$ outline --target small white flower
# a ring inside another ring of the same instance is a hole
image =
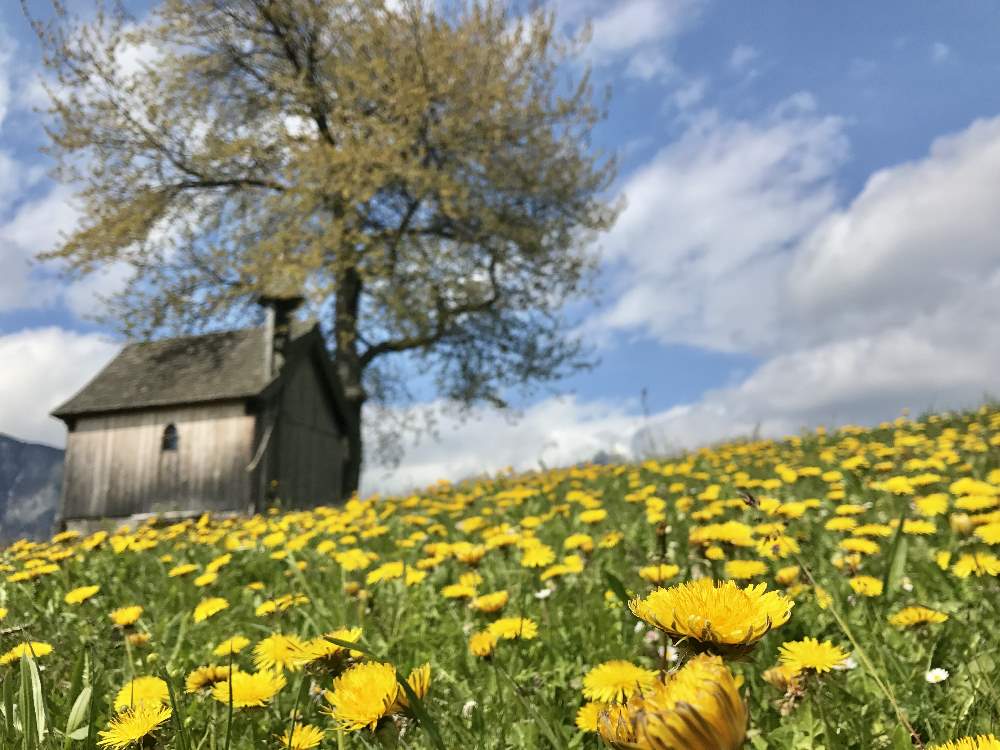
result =
[[[934,684],[942,682],[949,677],[949,672],[942,668],[934,668],[925,673],[925,680],[929,683]]]
[[[642,633],[645,628],[645,625],[641,621],[636,623],[634,627],[634,632],[638,634],[638,633]]]
[[[660,645],[657,649],[657,653],[661,659],[665,657],[668,662],[673,663],[679,660],[680,656],[678,651],[672,644],[665,647]]]
[[[853,656],[848,656],[845,660],[838,664],[833,666],[833,669],[843,671],[851,670],[856,668],[859,665]]]
[[[649,630],[644,636],[644,640],[648,643],[652,643],[656,642],[659,638],[659,631],[655,630]]]
[[[544,588],[535,592],[534,595],[535,599],[543,600],[549,597],[553,593],[553,589],[549,588]]]
[[[463,706],[461,710],[461,714],[464,719],[469,719],[474,711],[478,704],[475,700],[468,700]]]
[[[912,592],[913,588],[913,583],[909,577],[904,577],[901,581],[901,587],[904,591],[908,592]]]

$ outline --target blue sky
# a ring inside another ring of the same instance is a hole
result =
[[[421,440],[395,472],[373,467],[366,474],[367,487],[391,489],[444,476],[572,461],[609,449],[630,454],[688,446],[757,429],[776,435],[821,423],[879,421],[901,410],[969,406],[993,389],[1000,366],[1000,205],[1000,52],[996,44],[1000,4],[943,2],[729,3],[707,0],[553,0],[550,4],[568,30],[590,18],[594,37],[584,61],[593,66],[596,85],[613,87],[609,116],[596,132],[596,144],[621,156],[616,192],[625,195],[627,208],[601,245],[600,305],[575,309],[583,334],[600,353],[602,364],[522,403],[517,422],[484,410],[459,423],[445,412],[439,424],[440,440]],[[30,108],[40,102],[37,46],[19,10],[6,3],[0,14],[0,211],[0,389],[14,396],[0,404],[0,431],[60,445],[62,428],[44,413],[93,374],[116,348],[84,315],[95,307],[94,292],[113,287],[114,279],[63,280],[26,262],[75,220],[67,190],[44,177],[42,121]],[[645,416],[638,395],[646,388]]]

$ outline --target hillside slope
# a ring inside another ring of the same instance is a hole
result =
[[[64,451],[48,446],[24,442],[0,433],[0,541],[16,539],[25,536],[40,538],[50,535],[57,507],[61,483]]]

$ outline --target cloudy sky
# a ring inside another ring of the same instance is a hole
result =
[[[625,454],[673,450],[756,430],[776,436],[819,424],[870,423],[910,410],[964,407],[1000,393],[1000,176],[1000,5],[989,3],[844,2],[761,5],[706,0],[556,0],[551,3],[568,29],[590,18],[594,36],[585,61],[614,92],[609,119],[599,127],[597,144],[622,156],[617,190],[628,206],[602,242],[601,303],[582,311],[581,331],[600,353],[600,367],[521,404],[516,419],[488,411],[438,425],[438,440],[422,439],[393,472],[374,466],[365,473],[365,489],[392,489],[499,469],[560,465],[612,449]],[[87,320],[99,292],[113,287],[116,279],[100,276],[72,282],[30,262],[76,220],[70,191],[48,180],[41,118],[33,109],[43,103],[36,43],[14,3],[2,3],[0,24],[0,432],[55,445],[64,443],[63,426],[46,413],[84,383],[115,353],[120,342]]]

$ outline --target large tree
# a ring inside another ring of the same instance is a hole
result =
[[[303,294],[330,334],[335,370],[348,404],[350,460],[343,491],[356,491],[362,460],[362,408],[367,398],[392,399],[408,372],[430,377],[442,399],[464,406],[487,402],[502,406],[510,388],[559,379],[587,361],[565,318],[566,305],[585,290],[594,264],[593,237],[612,223],[616,209],[605,200],[614,164],[590,146],[592,128],[603,116],[603,101],[594,97],[586,71],[570,58],[581,40],[560,41],[552,15],[538,11],[519,17],[504,2],[439,2],[363,0],[163,0],[147,18],[132,20],[121,7],[76,19],[54,0],[54,13],[45,22],[33,17],[50,73],[50,152],[57,158],[56,177],[77,187],[82,217],[77,228],[45,257],[63,262],[72,275],[127,268],[128,283],[107,302],[113,318],[127,335],[152,336],[221,326],[252,318],[254,298],[277,292]]]

